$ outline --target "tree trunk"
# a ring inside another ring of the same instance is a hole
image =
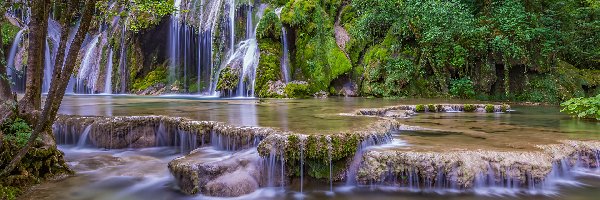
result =
[[[41,132],[48,130],[55,118],[66,89],[71,74],[72,74],[79,50],[84,38],[88,31],[92,17],[96,1],[97,0],[87,0],[85,4],[85,9],[80,22],[80,26],[74,39],[67,55],[67,59],[64,67],[60,67],[62,62],[56,62],[54,66],[60,66],[55,68],[55,73],[57,68],[62,70],[61,74],[56,74],[52,81],[51,86],[41,117],[37,122],[35,127],[27,143],[11,161],[0,173],[0,177],[10,173],[16,166],[33,145],[36,139]],[[72,4],[79,2],[76,0],[71,0],[67,8],[71,9],[79,4]],[[71,20],[67,20],[68,23]]]
[[[30,123],[35,125],[38,111],[41,109],[41,88],[44,65],[44,57],[45,59],[44,48],[46,43],[48,20],[51,4],[50,0],[35,0],[31,2],[31,20],[29,24],[29,32],[28,36],[29,40],[28,57],[27,62],[26,91],[24,97],[19,102],[19,109],[20,115]]]

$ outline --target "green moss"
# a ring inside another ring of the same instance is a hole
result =
[[[135,91],[141,91],[160,83],[167,84],[168,82],[167,78],[168,74],[167,69],[164,67],[159,67],[152,71],[145,76],[139,78],[134,81],[133,88],[131,88]]]
[[[501,111],[503,112],[507,112],[509,107],[510,106],[506,104],[502,104],[501,107]]]
[[[256,27],[257,37],[259,39],[266,39],[264,38],[279,39],[281,36],[282,24],[275,12],[268,8],[258,24],[257,29]]]
[[[279,97],[278,95],[270,93],[268,82],[279,80],[281,74],[280,59],[282,56],[282,44],[280,43],[281,31],[281,23],[274,12],[268,11],[259,23],[259,27],[257,27],[258,37],[259,37],[258,41],[261,57],[258,65],[255,86],[255,92],[258,97],[267,98]]]
[[[474,112],[476,109],[476,107],[472,104],[464,104],[464,111],[467,112]]]
[[[239,77],[239,70],[235,70],[228,66],[222,70],[221,71],[219,76],[219,80],[217,84],[217,90],[222,91],[231,91],[235,90],[238,86],[240,78]]]
[[[495,106],[491,104],[487,104],[486,106],[485,104],[485,109],[487,113],[494,113],[495,111]]]
[[[425,106],[422,104],[418,104],[417,106],[416,104],[415,111],[416,112],[425,112]]]
[[[291,82],[287,84],[284,90],[285,95],[289,98],[305,98],[311,95],[309,87],[306,83]]]
[[[435,105],[433,104],[428,104],[427,106],[427,110],[430,112],[436,112],[439,110],[437,110]]]

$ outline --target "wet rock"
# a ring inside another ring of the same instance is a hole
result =
[[[465,112],[465,106],[472,107],[474,112],[486,112],[486,104],[431,104],[427,105],[404,105],[392,106],[381,108],[373,108],[359,109],[354,112],[355,115],[362,115],[373,116],[388,117],[386,113],[391,112],[403,112],[408,111],[419,112]],[[494,112],[503,112],[511,109],[509,105],[492,105]],[[418,108],[424,109],[421,111]]]
[[[253,150],[240,152],[222,160],[210,161],[203,160],[203,155],[199,152],[175,159],[169,163],[169,169],[176,179],[179,186],[184,193],[189,194],[195,194],[200,193],[211,196],[234,197],[250,193],[258,189],[260,185],[261,176],[260,163],[260,158],[257,152]]]
[[[325,99],[323,98],[328,98],[328,93],[324,91],[320,91],[318,92],[314,94],[313,93],[314,98]]]
[[[363,160],[358,171],[357,179],[362,183],[373,183],[409,185],[438,186],[446,186],[453,185],[455,189],[472,188],[477,184],[483,182],[500,185],[509,183],[515,186],[528,187],[541,183],[547,179],[555,164],[562,162],[568,166],[579,166],[593,168],[599,167],[600,142],[594,141],[562,141],[562,144],[538,145],[539,151],[524,152],[518,151],[508,152],[486,151],[421,152],[396,150],[384,151],[368,151],[363,154]]]

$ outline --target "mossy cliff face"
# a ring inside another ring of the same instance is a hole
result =
[[[292,60],[294,67],[300,71],[302,76],[296,75],[293,79],[307,81],[310,85],[310,90],[312,94],[319,91],[328,91],[331,81],[342,75],[351,71],[352,67],[350,60],[337,45],[334,35],[334,24],[337,13],[337,9],[341,4],[342,1],[330,1],[323,3],[319,3],[312,0],[295,0],[287,3],[282,10],[281,17],[281,21],[287,26],[291,27],[290,34],[295,35],[294,45],[292,55]]]
[[[269,89],[270,85],[267,83],[282,80],[281,73],[281,64],[280,60],[283,55],[281,37],[282,24],[278,17],[271,8],[267,8],[264,15],[258,25],[257,30],[257,36],[260,53],[260,60],[257,69],[255,91],[256,95],[260,97],[280,97],[275,93],[271,92]]]

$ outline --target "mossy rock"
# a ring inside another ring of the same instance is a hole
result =
[[[473,112],[477,109],[475,105],[471,104],[464,104],[464,109],[463,107],[464,112]]]
[[[217,90],[222,91],[234,91],[238,86],[240,79],[240,68],[234,69],[229,66],[227,67],[220,71],[219,80],[217,84]]]
[[[421,104],[419,104],[415,106],[415,112],[425,112],[426,110],[425,105]]]
[[[487,104],[486,106],[485,104],[485,111],[488,113],[494,113],[495,111],[495,106],[491,104]]]

